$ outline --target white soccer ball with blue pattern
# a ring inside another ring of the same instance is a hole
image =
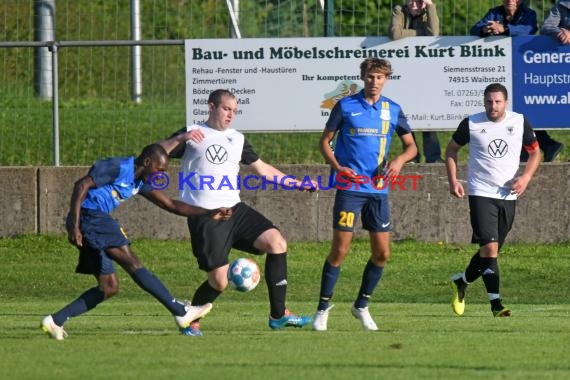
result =
[[[228,270],[228,280],[230,287],[241,292],[248,292],[253,290],[258,285],[260,278],[260,270],[257,264],[254,260],[247,258],[238,258],[231,263]]]

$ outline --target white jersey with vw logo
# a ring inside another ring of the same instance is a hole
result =
[[[200,129],[204,133],[205,139],[198,144],[192,141],[187,141],[181,163],[182,167],[182,172],[179,179],[180,193],[181,200],[191,205],[209,209],[213,209],[221,207],[231,207],[240,202],[240,182],[238,178],[240,167],[240,162],[251,164],[247,160],[243,161],[245,138],[243,134],[231,128],[221,131],[210,128],[204,125],[188,125],[186,130]],[[250,152],[248,158],[253,157],[254,162],[257,158],[254,152]],[[245,150],[251,150],[250,145],[245,144],[249,148]]]
[[[531,127],[522,114],[510,111],[506,111],[504,119],[498,122],[489,121],[485,112],[472,115],[468,118],[463,120],[453,136],[454,141],[460,145],[469,144],[469,157],[467,169],[468,173],[468,194],[478,196],[500,199],[517,199],[516,195],[511,194],[511,182],[516,177],[519,168],[521,151],[523,144],[529,146],[533,144],[536,139]]]

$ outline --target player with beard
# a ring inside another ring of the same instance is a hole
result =
[[[507,110],[508,102],[507,89],[497,82],[486,87],[484,93],[484,105],[485,111],[465,118],[459,125],[446,149],[446,161],[450,191],[453,196],[460,198],[465,197],[465,190],[457,177],[458,150],[469,143],[469,158],[467,166],[468,177],[467,182],[471,225],[473,230],[472,243],[479,245],[479,249],[472,258],[464,272],[453,275],[451,279],[451,286],[453,291],[452,308],[455,314],[463,316],[465,308],[465,295],[467,287],[481,276],[490,301],[492,314],[496,317],[507,317],[511,315],[511,310],[503,305],[500,296],[500,280],[498,257],[501,248],[514,222],[516,201],[525,191],[540,162],[540,151],[532,128],[527,119],[521,114]],[[529,153],[529,159],[521,174],[519,174],[520,152],[523,147]]]

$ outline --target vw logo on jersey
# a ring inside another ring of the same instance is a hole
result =
[[[492,141],[491,141],[489,145],[488,146],[488,153],[494,158],[501,158],[505,156],[508,151],[508,147],[507,142],[501,139],[496,139]]]
[[[220,145],[214,144],[210,146],[209,146],[206,151],[206,157],[209,162],[217,165],[226,162],[228,158],[228,153],[226,149],[222,146]]]

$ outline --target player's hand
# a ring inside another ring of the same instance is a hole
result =
[[[433,4],[433,1],[431,0],[423,0],[423,3],[427,6],[428,6]]]
[[[385,177],[388,178],[393,178],[399,176],[401,170],[404,164],[404,161],[399,158],[396,158],[396,159],[389,161],[386,166],[385,171]]]
[[[212,217],[212,219],[217,220],[226,221],[230,219],[233,213],[232,208],[222,207],[217,210],[217,211]]]
[[[77,228],[71,228],[73,229],[68,229],[68,241],[75,246],[79,248],[82,248],[83,244],[82,245],[83,237],[81,231]]]
[[[201,129],[193,129],[192,130],[187,132],[183,135],[185,141],[192,141],[198,144],[202,142],[204,140],[205,136]]]
[[[450,183],[450,194],[458,198],[463,198],[465,194],[465,193],[464,189],[462,185],[459,181],[455,181],[454,183]]]
[[[83,247],[82,246],[83,237],[81,232],[80,229],[79,222],[74,222],[71,217],[68,217],[66,221],[65,225],[68,235],[68,241],[72,244],[79,248]]]
[[[352,182],[356,182],[355,181],[358,176],[357,172],[352,169],[353,168],[341,166],[337,171],[337,176],[340,176],[347,179]]]
[[[297,186],[298,190],[302,191],[306,191],[313,192],[318,191],[318,185],[316,181],[312,180],[310,180],[310,184],[306,183],[306,181],[300,182],[298,182]]]
[[[513,180],[511,186],[511,194],[515,194],[519,198],[525,191],[530,181],[530,178],[526,176],[522,175]]]

